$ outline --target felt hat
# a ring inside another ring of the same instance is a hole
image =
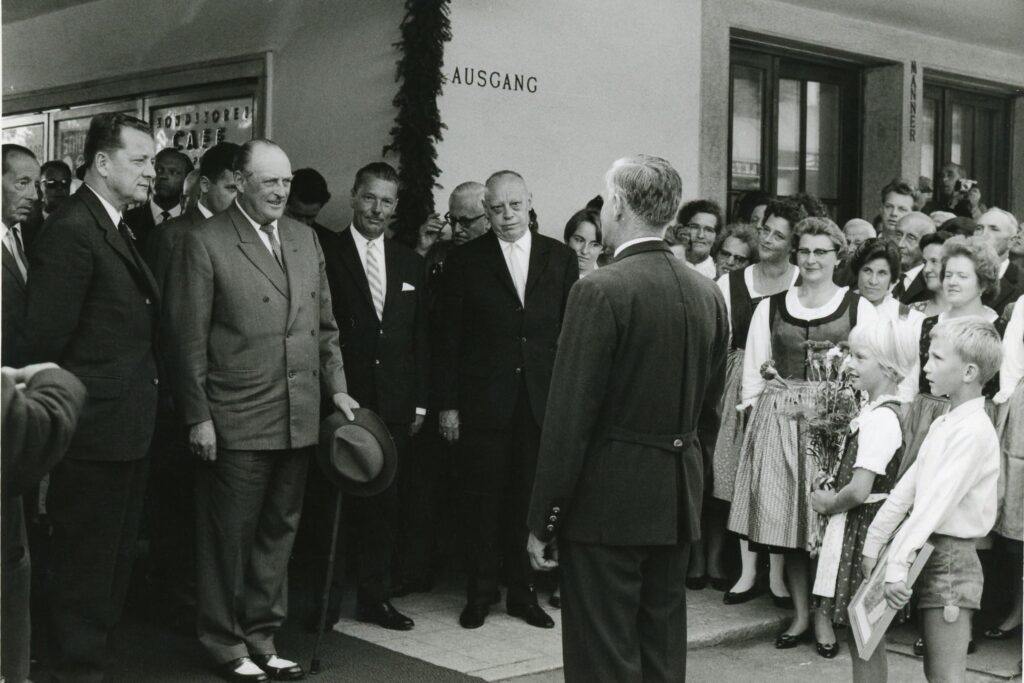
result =
[[[318,463],[328,480],[344,494],[360,496],[370,496],[382,492],[392,483],[397,469],[397,448],[383,420],[371,410],[364,408],[353,409],[354,420],[349,420],[341,411],[334,411],[322,421],[317,456]]]

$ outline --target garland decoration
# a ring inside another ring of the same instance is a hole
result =
[[[395,44],[401,54],[397,63],[396,80],[400,85],[393,102],[398,111],[391,132],[392,142],[384,147],[383,153],[395,152],[400,155],[400,199],[396,213],[396,236],[402,241],[415,244],[418,229],[434,211],[434,190],[441,171],[436,164],[436,142],[442,140],[442,130],[446,128],[440,117],[437,101],[445,81],[442,71],[445,43],[452,38],[449,15],[449,0],[405,0],[406,13],[401,25],[401,40]]]

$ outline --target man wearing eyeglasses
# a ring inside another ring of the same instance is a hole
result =
[[[59,207],[62,202],[70,196],[72,174],[70,169],[63,161],[53,160],[43,164],[40,169],[40,177],[36,184],[38,192],[38,198],[30,214],[22,223],[22,237],[26,252],[31,253],[35,238],[44,221]]]
[[[695,200],[682,205],[677,215],[677,238],[681,241],[687,241],[686,259],[689,265],[705,276],[712,279],[716,278],[716,266],[711,251],[723,221],[721,208],[715,202],[708,200]]]
[[[276,655],[275,635],[285,619],[288,562],[299,523],[310,457],[319,437],[321,385],[335,407],[351,419],[357,403],[348,394],[323,252],[313,230],[283,215],[293,173],[285,151],[269,140],[253,140],[242,146],[233,163],[238,196],[231,207],[184,233],[172,259],[172,270],[190,275],[168,281],[166,314],[163,320],[176,405],[189,431],[189,448],[200,461],[196,477],[198,638],[229,681],[295,680],[305,675],[298,663]]]

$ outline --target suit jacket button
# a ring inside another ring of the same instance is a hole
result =
[[[554,514],[558,514],[560,511],[560,507],[554,506],[556,507],[552,507],[551,512]]]
[[[158,385],[159,384],[159,380],[158,378],[154,378],[152,381],[153,386],[154,385]]]
[[[381,363],[379,359],[377,359],[374,361],[375,365],[380,365]]]
[[[316,298],[316,292],[311,292],[311,298]]]
[[[311,336],[315,336],[316,333],[315,330],[311,330],[310,332]]]
[[[515,374],[521,374],[522,370],[522,369],[517,367],[515,370]]]
[[[293,379],[295,376],[295,371],[289,371],[288,373],[288,377],[289,379]]]
[[[527,341],[526,337],[524,336],[522,337],[520,337],[520,341],[524,343]]]
[[[148,305],[152,304],[151,299],[148,298],[145,299],[145,304]]]
[[[263,302],[268,302],[270,301],[269,297],[265,296],[263,298]]]
[[[549,518],[549,521],[552,522],[556,522],[557,520],[557,516],[553,515],[552,514]]]
[[[553,532],[555,527],[553,527],[555,526],[550,524],[545,527],[548,532]]]
[[[677,448],[681,448],[683,445],[683,441],[680,439],[675,439],[673,442],[673,446]]]

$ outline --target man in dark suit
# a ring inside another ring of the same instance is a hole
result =
[[[151,199],[127,212],[124,217],[126,222],[135,233],[141,251],[144,255],[150,252],[150,240],[158,230],[158,226],[182,214],[182,196],[185,178],[194,168],[189,156],[173,148],[164,148],[156,155],[155,166],[156,177],[153,183]]]
[[[178,217],[170,219],[155,232],[145,255],[162,289],[166,288],[169,268],[174,248],[184,233],[204,220],[227,210],[234,203],[237,193],[233,167],[234,159],[240,147],[235,143],[221,142],[206,151],[199,161],[199,197],[195,206],[187,209]]]
[[[459,441],[458,463],[463,499],[464,540],[468,567],[467,604],[459,618],[464,628],[481,627],[492,603],[499,599],[498,580],[502,560],[508,588],[506,611],[538,627],[553,627],[552,619],[538,606],[525,545],[527,531],[525,519],[558,336],[569,290],[579,277],[575,253],[560,242],[529,231],[531,196],[521,175],[512,171],[499,171],[487,179],[484,206],[492,231],[452,250],[446,260],[441,307],[443,322],[437,360],[439,430],[449,442]]]
[[[901,217],[895,225],[896,244],[900,253],[903,275],[893,288],[892,295],[902,303],[909,304],[930,299],[931,295],[924,278],[923,269],[924,264],[920,242],[924,236],[936,231],[935,224],[928,215],[918,212],[910,212]]]
[[[0,644],[0,676],[13,683],[27,680],[30,668],[30,588],[32,572],[22,497],[33,490],[63,455],[69,445],[86,398],[85,386],[70,373],[50,362],[19,368],[4,367],[2,374],[2,470],[0,474],[3,484],[0,518],[0,559],[3,568],[0,583]]]
[[[254,140],[243,145],[234,162],[238,198],[231,208],[186,232],[173,256],[172,271],[189,274],[187,278],[170,279],[165,326],[169,333],[176,406],[189,430],[189,447],[202,460],[197,473],[197,541],[199,638],[225,678],[232,681],[293,680],[305,675],[299,664],[276,655],[275,636],[287,615],[287,566],[299,522],[310,457],[319,437],[321,384],[335,407],[351,417],[357,403],[348,396],[323,254],[314,232],[282,215],[292,176],[288,155],[270,140]]]
[[[29,361],[53,361],[77,375],[90,394],[68,454],[51,473],[47,507],[54,528],[50,601],[55,677],[59,680],[101,680],[104,654],[112,630],[119,620],[130,578],[148,471],[147,453],[153,432],[159,384],[155,351],[160,302],[157,286],[120,214],[128,203],[145,199],[153,176],[154,142],[148,124],[130,115],[100,114],[91,120],[84,151],[86,168],[84,187],[65,201],[44,224],[31,257],[26,328]]]
[[[553,375],[529,517],[531,562],[540,569],[555,564],[545,557],[545,545],[558,538],[562,578],[563,653],[566,681],[685,681],[686,643],[685,579],[689,544],[700,537],[701,508],[719,423],[718,405],[724,377],[728,330],[725,301],[713,283],[675,259],[660,237],[679,201],[682,180],[664,159],[642,155],[617,160],[608,173],[601,222],[605,245],[615,250],[615,261],[579,282],[571,292]]]
[[[392,561],[401,520],[407,524],[418,514],[413,505],[418,482],[408,480],[410,438],[420,430],[427,411],[428,335],[423,260],[407,247],[382,236],[398,201],[398,174],[388,163],[376,162],[358,170],[351,194],[352,224],[342,233],[334,233],[321,226],[315,228],[324,251],[335,317],[338,322],[349,393],[362,406],[377,412],[386,423],[400,454],[397,478],[387,490],[369,498],[349,497],[345,502],[352,540],[358,586],[358,618],[390,629],[408,630],[414,622],[397,611],[390,602],[392,583]],[[337,621],[345,563],[337,562],[330,604],[329,622]],[[320,489],[318,497],[327,504],[320,507],[326,514],[318,515],[319,528],[330,528],[333,494]]]
[[[1015,216],[1007,211],[994,207],[985,212],[978,218],[975,234],[983,237],[992,245],[1000,259],[999,276],[999,290],[994,296],[987,292],[983,300],[986,305],[1001,314],[1008,304],[1015,301],[1024,291],[1024,274],[1019,267],[1010,260],[1010,247],[1020,228]]]
[[[311,168],[303,168],[295,171],[292,185],[285,211],[286,216],[314,228],[326,229],[315,220],[331,197],[326,181],[319,172]]]
[[[72,171],[63,160],[51,160],[42,164],[38,184],[38,199],[28,219],[23,222],[23,239],[25,250],[30,254],[34,245],[34,240],[45,219],[57,209],[61,203],[69,197],[72,178]]]
[[[2,227],[2,326],[3,334],[0,346],[0,363],[5,366],[19,366],[23,364],[25,311],[28,264],[24,242],[23,226],[36,205],[36,182],[40,175],[40,167],[33,153],[25,147],[9,143],[2,145]]]

